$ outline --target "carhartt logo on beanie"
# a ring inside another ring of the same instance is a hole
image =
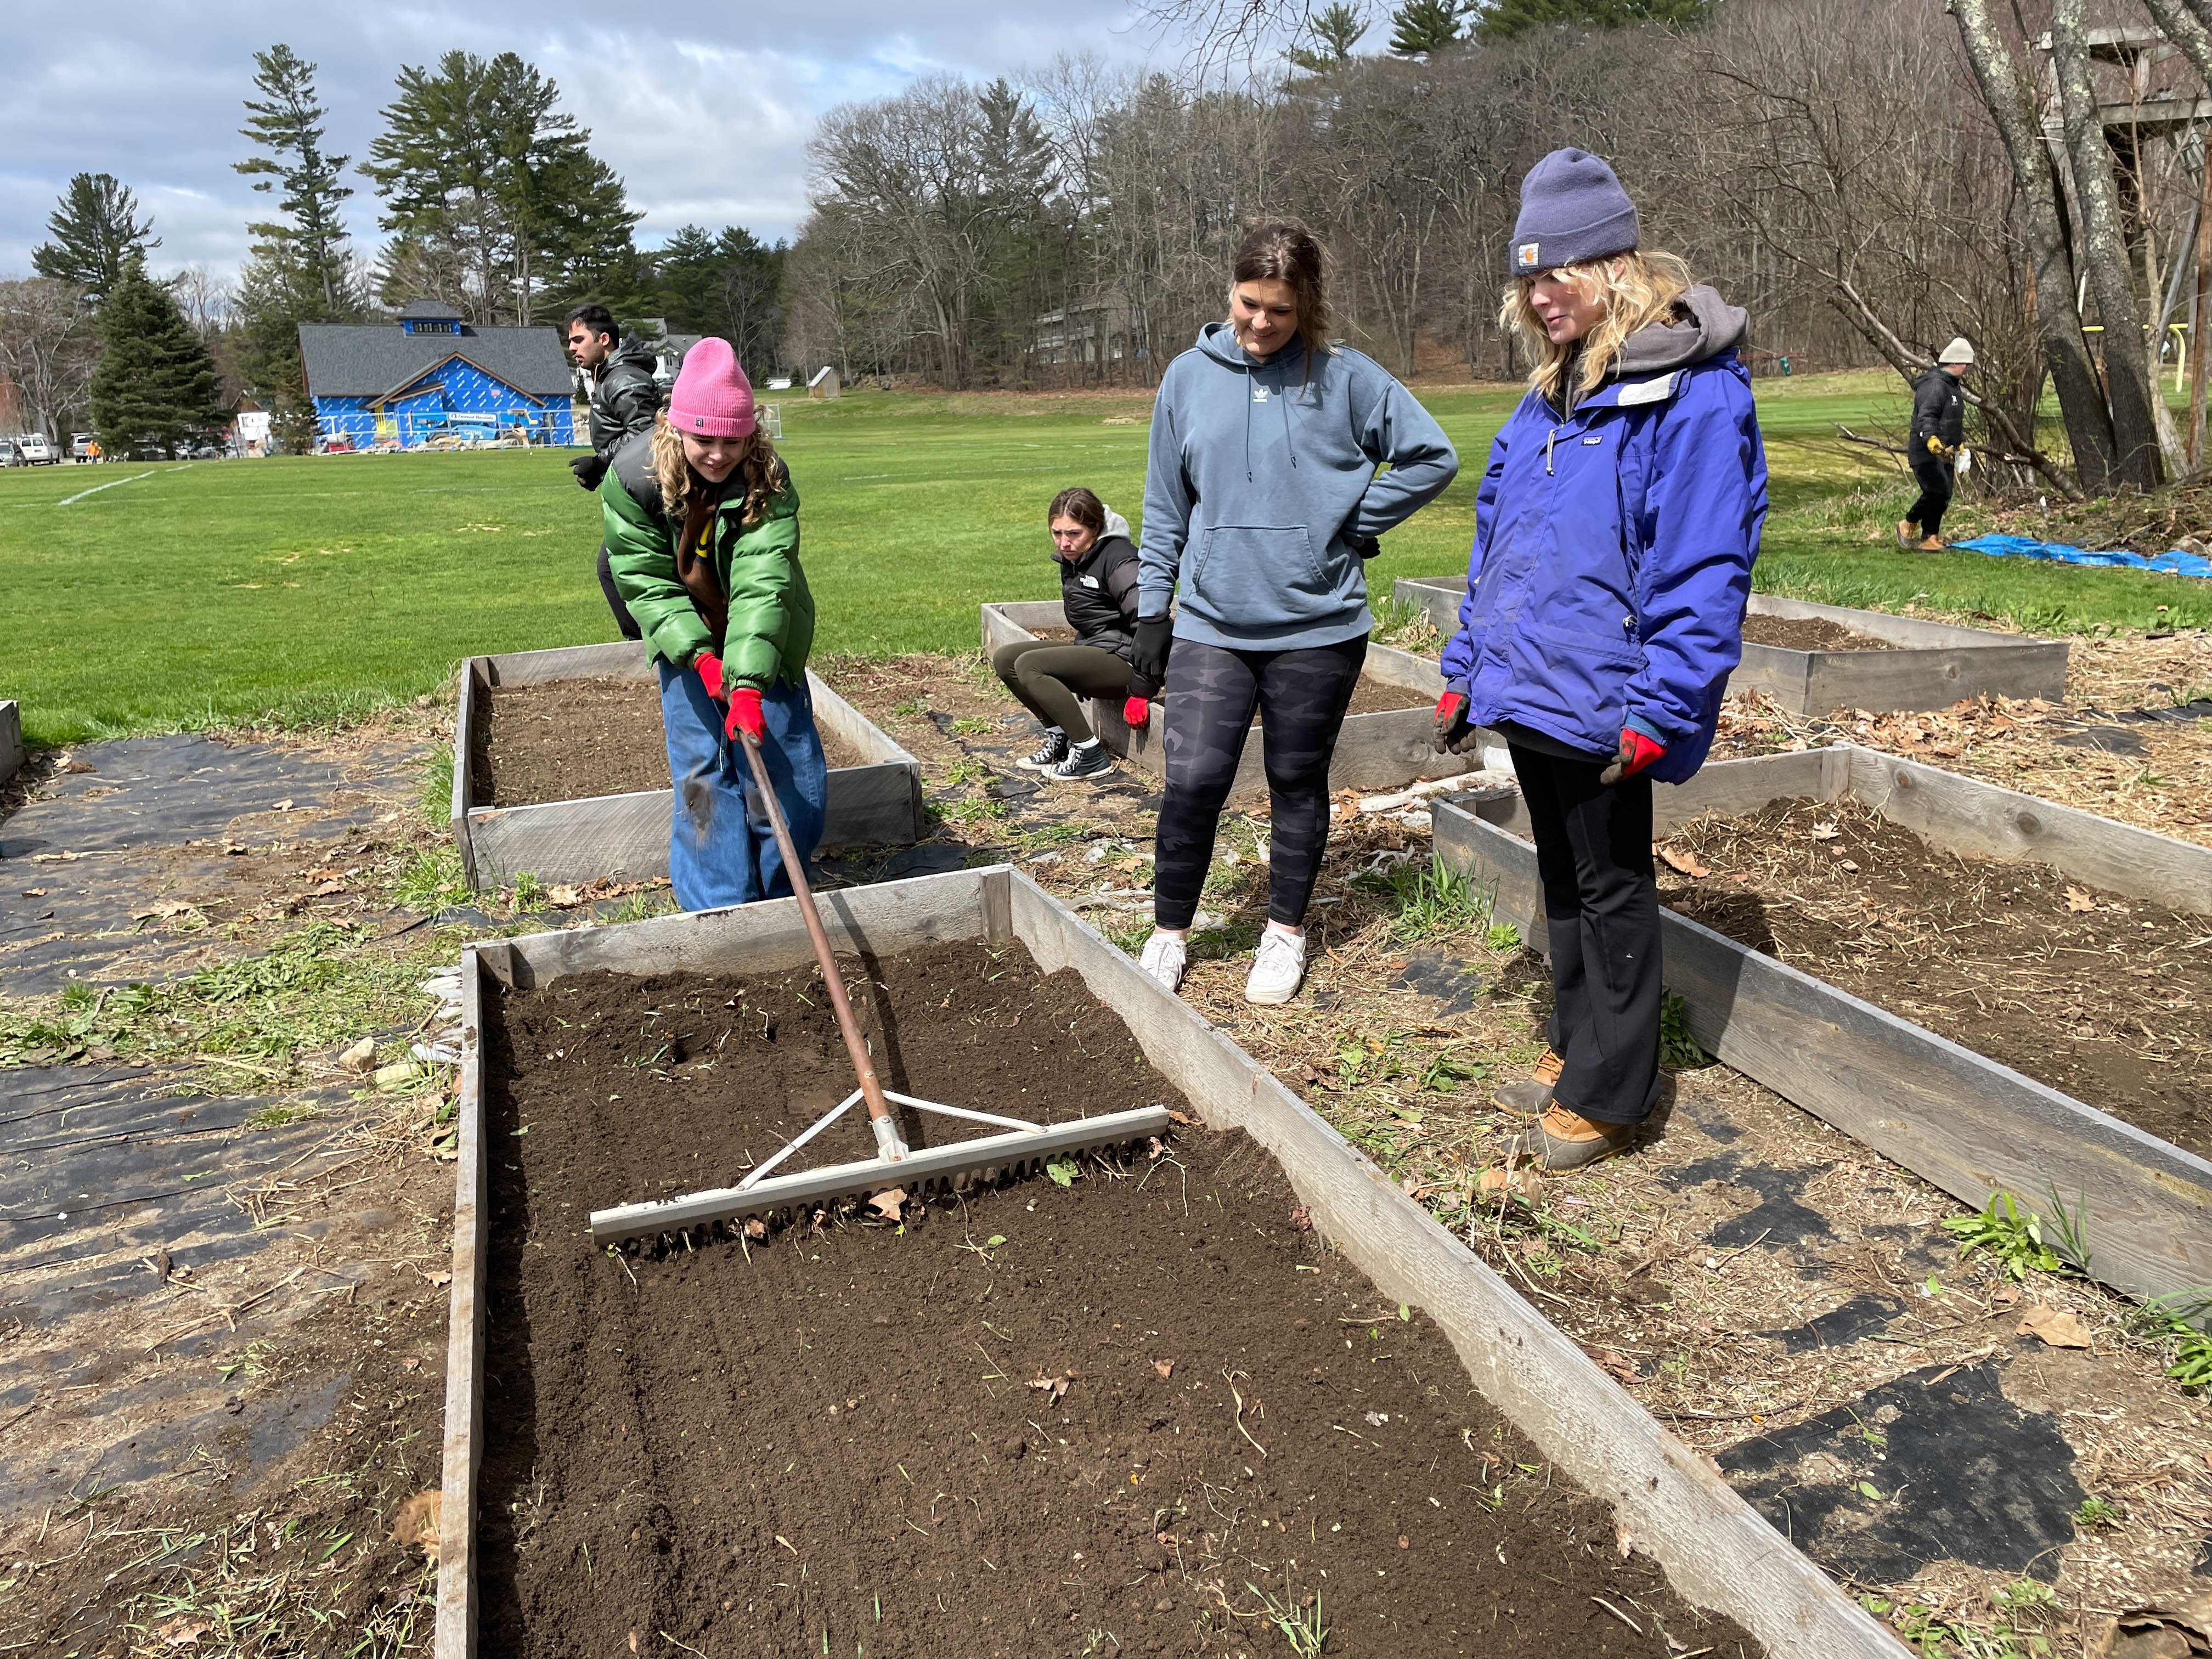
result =
[[[1634,250],[1640,241],[1637,210],[1607,162],[1581,149],[1570,148],[1552,152],[1534,164],[1522,180],[1521,206],[1508,256],[1512,275],[1522,276]]]
[[[689,349],[671,392],[667,417],[672,426],[699,435],[738,438],[751,435],[756,427],[753,391],[727,340],[708,336]]]

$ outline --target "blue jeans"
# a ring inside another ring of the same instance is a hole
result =
[[[789,896],[793,890],[767,817],[753,799],[756,787],[740,742],[724,738],[721,712],[696,673],[656,659],[668,757],[674,792],[669,871],[677,902],[690,912]],[[806,684],[779,680],[762,695],[766,737],[762,756],[796,848],[808,859],[821,838],[826,817],[827,767]]]

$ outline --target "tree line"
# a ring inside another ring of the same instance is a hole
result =
[[[16,386],[25,422],[57,437],[87,418],[113,454],[149,447],[172,453],[222,426],[221,386],[266,408],[284,447],[307,448],[316,434],[297,343],[300,324],[367,322],[417,297],[446,301],[475,325],[544,325],[580,299],[605,301],[624,319],[659,319],[671,331],[727,334],[752,362],[774,368],[781,334],[778,295],[784,252],[732,225],[717,233],[688,224],[659,249],[640,249],[623,181],[590,148],[591,132],[562,108],[558,85],[518,55],[447,52],[433,64],[403,66],[366,158],[332,153],[314,65],[282,43],[257,53],[240,131],[248,153],[234,165],[267,205],[248,225],[250,251],[234,283],[194,266],[162,283],[147,276],[147,258],[161,243],[129,188],[107,173],[77,174],[56,205],[29,278],[0,282],[0,371]],[[374,192],[384,241],[369,255],[356,246],[343,216],[356,179]]]
[[[1542,153],[1571,143],[1612,160],[1641,209],[1646,245],[1673,248],[1752,314],[1756,370],[1888,365],[1910,379],[1956,333],[1977,345],[1984,453],[2002,480],[2063,493],[2151,485],[2201,464],[2152,387],[2208,275],[2203,127],[2191,104],[2212,82],[2212,0],[2152,0],[2160,33],[2091,39],[2080,0],[1741,0],[1711,12],[1642,9],[1626,0],[1503,0],[1477,14],[1418,0],[1392,14],[1389,52],[1359,52],[1363,17],[1341,3],[1310,15],[1272,74],[1234,79],[1133,72],[1072,57],[1018,80],[925,79],[894,97],[831,111],[810,148],[810,211],[784,269],[788,352],[798,359],[958,386],[1148,385],[1222,307],[1226,262],[1244,222],[1260,213],[1303,217],[1329,246],[1341,332],[1401,374],[1512,379],[1527,368],[1496,317],[1521,176]],[[1295,23],[1305,12],[1267,0],[1165,0],[1158,15],[1215,41],[1269,14]],[[2056,390],[2061,420],[2038,419],[2045,389]]]

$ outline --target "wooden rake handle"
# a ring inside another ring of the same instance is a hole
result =
[[[756,739],[742,728],[738,731],[801,915],[805,921],[831,1004],[872,1121],[890,1119],[891,1113],[856,1023],[817,908]]]

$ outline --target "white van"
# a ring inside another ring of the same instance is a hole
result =
[[[20,437],[16,441],[23,452],[27,463],[33,465],[57,464],[59,459],[58,453],[42,433],[32,433]]]

